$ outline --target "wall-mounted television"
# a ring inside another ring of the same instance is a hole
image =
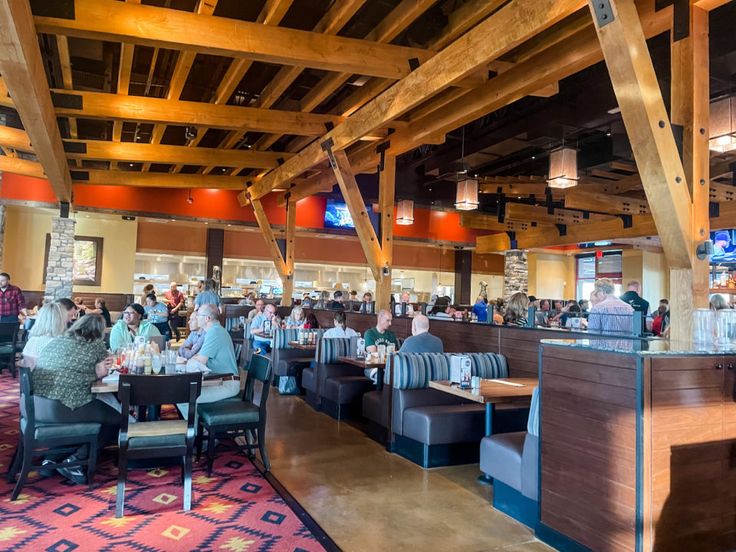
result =
[[[736,262],[736,230],[732,229],[711,232],[710,238],[713,243],[713,252],[711,256],[711,263],[715,264],[726,263],[732,263]]]
[[[332,199],[327,199],[324,218],[324,224],[325,228],[355,228],[352,218],[345,202],[336,201]]]

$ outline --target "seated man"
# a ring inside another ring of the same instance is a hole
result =
[[[425,316],[420,314],[415,316],[412,322],[412,336],[406,339],[401,348],[401,353],[422,353],[426,352],[437,353],[444,353],[442,340],[429,333],[429,319]]]
[[[374,309],[373,301],[373,297],[371,292],[365,292],[363,295],[362,301],[360,305],[359,312],[363,314],[369,314],[373,313],[373,307]]]
[[[392,315],[390,311],[383,309],[377,314],[377,325],[367,330],[365,334],[365,341],[366,351],[370,353],[374,353],[378,351],[378,347],[382,345],[385,346],[393,345],[398,349],[399,345],[398,340],[393,332],[388,330],[392,322]],[[365,369],[365,375],[375,382],[376,380],[377,368]]]
[[[333,295],[333,300],[327,304],[327,308],[331,310],[344,310],[345,306],[344,305],[344,299],[342,291],[336,290]]]
[[[215,377],[222,379],[222,385],[210,386],[203,386],[197,404],[216,402],[238,395],[240,391],[240,386],[237,363],[235,356],[232,340],[228,332],[219,323],[219,309],[216,305],[208,304],[202,304],[195,314],[199,327],[205,331],[204,341],[199,352],[192,357],[189,362],[197,361],[211,370],[208,378]],[[176,405],[186,420],[188,413],[188,403],[182,403]]]
[[[410,293],[406,291],[403,291],[400,297],[400,302],[395,304],[394,315],[399,316],[405,315],[406,316],[414,316],[414,310],[413,306],[410,302]],[[405,314],[401,314],[405,312]]]
[[[276,307],[272,304],[267,304],[264,308],[263,313],[256,315],[251,323],[251,336],[253,340],[253,347],[262,349],[265,351],[270,351],[272,343],[272,334],[275,324],[275,319]]]

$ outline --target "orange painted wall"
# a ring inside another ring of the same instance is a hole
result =
[[[79,207],[211,219],[236,222],[256,222],[252,209],[239,207],[236,198],[237,192],[232,190],[200,189],[191,190],[192,204],[188,203],[189,190],[116,186],[104,186],[75,184],[74,189],[74,204]],[[459,213],[414,208],[415,223],[410,226],[394,226],[395,236],[424,240],[461,243],[474,243],[476,237],[486,232],[461,227]],[[8,173],[4,173],[0,199],[49,203],[56,203],[56,199],[47,180]],[[326,199],[320,196],[312,196],[297,202],[297,227],[322,230]],[[275,225],[283,225],[285,221],[285,209],[276,205],[277,195],[271,194],[263,198],[263,205],[270,222]]]

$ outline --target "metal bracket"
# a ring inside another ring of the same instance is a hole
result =
[[[709,202],[709,217],[712,218],[716,218],[720,216],[720,208],[719,203],[713,202]]]
[[[563,237],[567,235],[567,225],[563,224],[555,224],[555,225],[558,230],[560,236]]]
[[[674,42],[679,41],[688,37],[690,33],[690,4],[688,0],[674,0],[672,38]]]
[[[617,216],[619,216],[623,222],[623,225],[624,229],[632,228],[633,224],[633,217],[630,215],[625,214],[621,214]]]
[[[412,72],[416,70],[420,65],[420,62],[418,58],[414,57],[415,58],[410,58],[408,61],[410,67],[410,71]]]
[[[385,154],[386,150],[390,147],[390,141],[387,141],[380,144],[376,147],[376,151],[379,155],[379,159],[378,171],[383,172],[385,165]]]
[[[508,231],[506,232],[510,240],[510,248],[513,249],[517,249],[517,245],[516,232],[514,231]]]
[[[70,210],[70,203],[68,202],[60,202],[60,217],[63,218],[69,218]]]
[[[338,167],[337,162],[333,150],[334,142],[332,138],[328,138],[327,140],[323,141],[320,145],[321,149],[326,153],[332,169],[337,171]]]
[[[601,28],[612,22],[615,19],[611,5],[609,0],[592,0],[591,2],[598,27]]]
[[[505,219],[505,213],[506,199],[504,193],[497,193],[497,214],[499,223],[504,223]]]

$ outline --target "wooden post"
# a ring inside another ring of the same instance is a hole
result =
[[[253,200],[251,202],[257,222],[265,240],[276,269],[279,276],[285,284],[287,277],[287,267],[276,240],[260,200]]]
[[[294,201],[288,200],[286,206],[286,256],[285,261],[286,277],[283,281],[283,292],[281,306],[289,306],[293,303],[294,280],[295,235],[296,227],[296,205]]]
[[[692,335],[692,308],[707,308],[709,303],[709,268],[707,259],[698,259],[694,253],[698,244],[708,239],[710,230],[709,211],[709,69],[708,12],[691,4],[689,14],[689,27],[686,37],[673,32],[671,47],[671,106],[672,122],[682,128],[682,162],[692,202],[692,270],[670,269],[670,298],[680,310],[679,314],[673,314],[673,323],[670,333],[671,339],[686,340]]]
[[[392,267],[395,183],[396,161],[395,156],[385,155],[379,168],[379,201],[381,220],[381,238],[382,272],[380,278],[376,280],[376,303],[378,309],[388,309],[390,305],[390,297],[392,289]]]

